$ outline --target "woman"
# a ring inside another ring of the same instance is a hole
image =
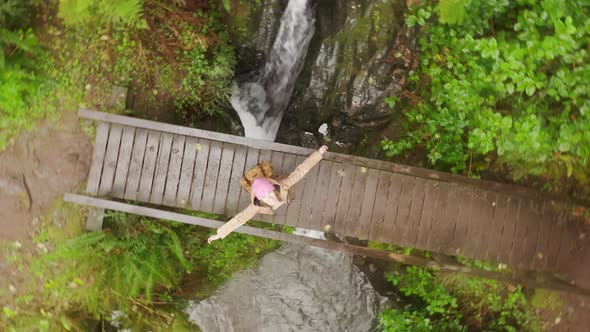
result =
[[[324,154],[328,150],[327,146],[322,146],[319,150],[314,152],[287,177],[278,181],[268,178],[262,177],[254,179],[251,186],[251,202],[249,206],[222,226],[217,229],[217,233],[209,237],[208,243],[218,239],[222,239],[230,233],[241,226],[259,213],[272,215],[280,207],[287,202],[288,191],[300,180],[322,159]]]

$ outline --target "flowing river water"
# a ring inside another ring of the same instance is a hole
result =
[[[376,318],[385,299],[376,292],[367,278],[353,263],[353,255],[323,249],[292,244],[284,244],[281,248],[264,256],[256,267],[238,273],[213,296],[201,301],[191,301],[186,311],[190,321],[198,325],[204,331],[373,331],[377,325]],[[286,108],[313,34],[315,18],[307,0],[290,0],[281,18],[280,28],[264,67],[235,83],[232,103],[240,118],[245,130],[245,136],[274,141],[282,118]],[[323,238],[323,233],[298,229],[300,235]]]

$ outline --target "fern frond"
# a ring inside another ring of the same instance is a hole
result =
[[[143,0],[60,0],[58,13],[58,17],[63,20],[65,25],[69,27],[80,27],[86,25],[92,26],[95,25],[105,25],[116,26],[121,25],[140,28],[144,27],[145,21],[143,18]]]
[[[96,0],[60,0],[58,12],[58,17],[61,18],[66,26],[71,26],[71,27],[80,25],[84,23],[89,24],[93,24],[93,13],[96,9]]]
[[[115,24],[113,25],[121,24],[133,27],[138,25],[143,15],[143,0],[102,0],[99,4],[99,12],[102,17],[103,23],[108,24]]]

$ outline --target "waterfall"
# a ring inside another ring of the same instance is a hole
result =
[[[190,301],[185,311],[191,322],[199,325],[202,331],[362,331],[375,331],[377,315],[386,300],[375,291],[367,278],[353,263],[353,258],[351,254],[295,244],[286,243],[275,251],[265,255],[256,267],[237,273],[212,296],[200,301]],[[234,89],[231,101],[244,127],[246,137],[274,141],[284,112],[292,93],[295,82],[301,70],[314,29],[315,20],[307,0],[290,0],[282,17],[277,35],[264,67],[234,81]],[[321,232],[297,229],[295,234],[326,239]]]
[[[265,67],[246,78],[238,79],[234,81],[233,93],[231,99],[231,103],[238,115],[244,128],[246,137],[255,138],[274,141],[284,112],[293,91],[294,84],[302,68],[309,44],[314,32],[315,19],[307,0],[289,0],[287,7],[281,18],[280,26],[272,49],[268,55]]]

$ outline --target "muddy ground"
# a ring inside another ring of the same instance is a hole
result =
[[[34,131],[21,134],[16,141],[0,154],[0,243],[19,241],[23,244],[23,252],[30,252],[32,248],[32,237],[40,225],[41,217],[45,215],[56,201],[66,192],[78,189],[87,176],[92,156],[92,145],[89,136],[82,131],[76,112],[63,112],[57,120],[45,120]],[[20,279],[17,271],[9,268],[0,254],[0,288],[4,290],[11,284],[18,284]]]

